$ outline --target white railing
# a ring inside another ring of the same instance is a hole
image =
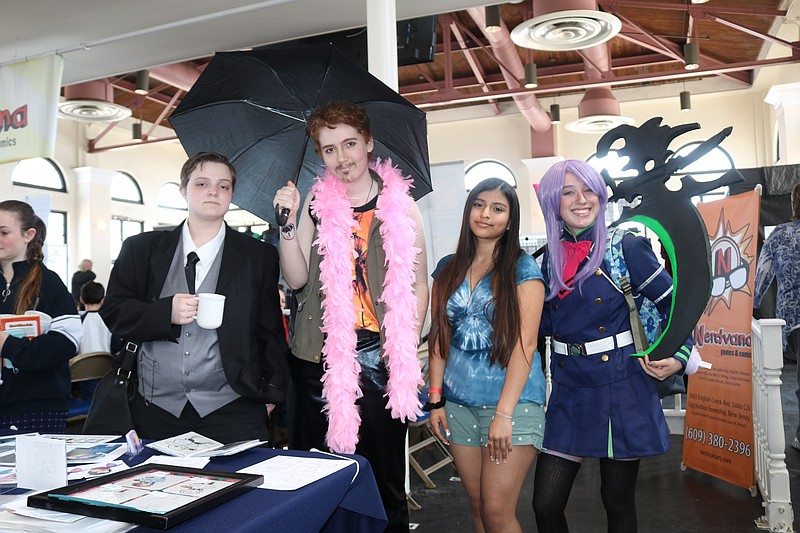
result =
[[[674,394],[662,399],[661,403],[670,434],[675,435],[681,435],[683,434],[686,411],[684,407],[684,394]],[[667,406],[674,404],[673,408]]]
[[[781,381],[780,377],[783,365],[783,354],[781,329],[785,322],[779,319],[753,320],[752,321],[752,367],[754,446],[757,484],[761,492],[766,514],[757,521],[757,527],[775,532],[793,532],[793,512],[790,494],[790,481],[785,462],[785,448],[786,444],[781,401]]]

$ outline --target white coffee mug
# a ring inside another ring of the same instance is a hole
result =
[[[198,300],[197,316],[196,319],[199,326],[205,329],[218,329],[222,323],[226,296],[212,293],[201,293],[196,296]]]

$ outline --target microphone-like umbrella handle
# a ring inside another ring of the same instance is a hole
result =
[[[285,207],[281,207],[280,205],[276,204],[274,209],[275,211],[275,219],[279,227],[285,226],[288,220],[288,217],[290,213],[290,209]]]

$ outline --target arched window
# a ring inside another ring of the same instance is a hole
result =
[[[173,227],[179,224],[186,218],[188,211],[187,203],[180,192],[179,184],[174,182],[166,182],[159,190],[157,195],[158,215],[157,213],[158,227]]]
[[[67,254],[67,213],[62,211],[56,211],[50,210],[47,222],[46,254],[45,261],[48,268],[57,273],[64,283],[67,284],[70,278],[69,276]]]
[[[188,209],[186,201],[180,192],[180,187],[178,183],[172,182],[166,182],[160,189],[157,196],[157,204],[159,208],[162,208],[187,211]]]
[[[62,192],[66,192],[66,184],[63,174],[57,164],[49,158],[32,158],[19,161],[14,168],[12,172],[12,184],[17,185]]]
[[[623,170],[624,165],[628,163],[629,159],[627,156],[620,157],[616,151],[610,151],[605,157],[601,158],[594,154],[587,159],[588,163],[599,172],[605,169],[611,177],[617,180],[638,176],[638,171],[630,169]]]
[[[116,201],[139,204],[143,204],[141,189],[136,181],[131,174],[123,171],[118,171],[113,175],[110,186],[111,199]]]
[[[112,218],[109,230],[110,238],[110,256],[113,264],[119,254],[123,241],[129,237],[143,232],[144,226],[143,222],[126,218],[116,216]]]
[[[722,176],[729,170],[734,168],[732,157],[723,147],[717,146],[697,160],[674,174],[677,176],[690,175],[698,181],[710,181]],[[711,201],[727,197],[729,187],[725,186],[713,190],[705,194],[691,198],[694,203]],[[700,140],[683,145],[671,157],[686,156],[701,144]]]
[[[514,175],[508,167],[499,161],[493,160],[480,160],[468,166],[465,172],[465,187],[468,192],[480,182],[489,178],[500,178],[516,188],[516,180]]]

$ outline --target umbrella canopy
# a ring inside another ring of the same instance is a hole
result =
[[[349,101],[362,107],[369,115],[374,143],[373,157],[388,158],[414,181],[413,196],[417,200],[432,190],[427,142],[426,117],[424,113],[331,45],[217,53],[169,119],[187,153],[191,155],[200,151],[215,151],[227,155],[237,170],[237,180],[233,202],[264,219],[271,218],[273,194],[289,180],[295,180],[303,196],[308,192],[315,176],[324,173],[324,166],[306,132],[306,120],[317,106],[332,101]]]

